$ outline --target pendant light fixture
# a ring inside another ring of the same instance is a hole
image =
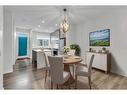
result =
[[[63,20],[60,24],[60,31],[63,31],[65,33],[69,30],[70,26],[69,22],[67,18],[67,9],[65,9],[67,8],[63,9],[64,13],[64,19]]]

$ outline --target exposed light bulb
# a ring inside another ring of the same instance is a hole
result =
[[[59,25],[55,24],[56,27]]]
[[[40,25],[37,26],[40,27]]]
[[[41,23],[45,23],[44,19],[43,21],[42,19]]]
[[[60,24],[60,31],[63,31],[65,34],[68,30],[69,32],[70,26],[69,21],[68,21],[66,12],[67,10],[68,9],[63,9],[64,13],[64,19]]]

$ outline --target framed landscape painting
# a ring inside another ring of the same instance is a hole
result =
[[[92,46],[110,46],[110,29],[105,29],[103,30],[96,31],[94,32],[90,32],[89,35],[89,45]]]

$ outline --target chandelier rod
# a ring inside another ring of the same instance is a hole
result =
[[[67,20],[67,9],[65,8],[63,9],[64,13],[64,19]]]

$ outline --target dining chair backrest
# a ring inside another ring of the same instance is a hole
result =
[[[61,82],[63,78],[64,65],[63,64],[63,57],[53,56],[48,56],[49,63],[50,65],[51,77],[51,81],[54,83],[61,83]]]
[[[75,51],[76,50],[73,49],[69,50],[70,51],[66,54],[71,55],[75,55]]]
[[[49,65],[49,64],[46,53],[43,51],[43,55],[45,62],[46,67],[50,66]]]
[[[87,62],[88,72],[90,75],[91,73],[92,65],[94,58],[94,54],[93,56],[92,54],[90,59],[88,64]]]

